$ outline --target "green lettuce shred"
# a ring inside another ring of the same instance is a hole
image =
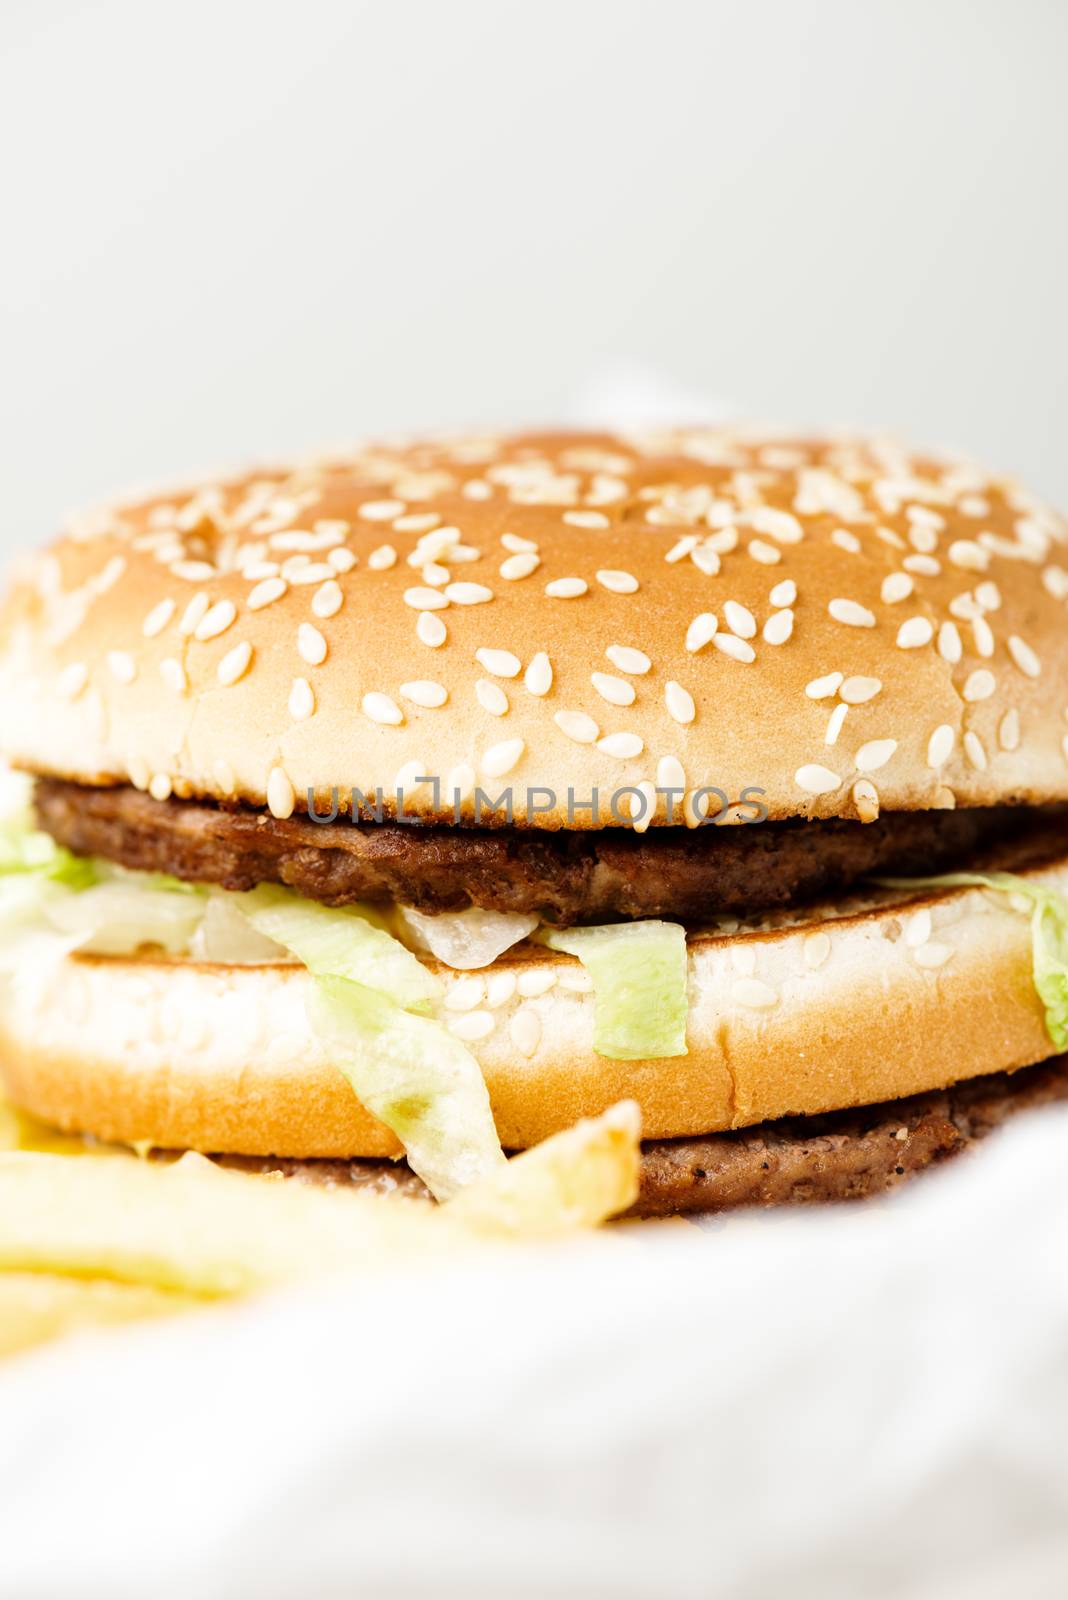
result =
[[[1044,887],[1016,874],[1001,872],[986,874],[962,872],[924,878],[882,878],[875,881],[886,887],[903,888],[981,887],[1005,894],[1022,896],[1031,903],[1030,924],[1034,986],[1045,1008],[1045,1022],[1049,1037],[1058,1050],[1068,1049],[1068,899],[1057,891]]]
[[[608,1059],[639,1060],[685,1055],[688,1006],[686,938],[682,925],[655,920],[567,929],[545,929],[536,937],[551,948],[577,957],[593,981],[595,1006],[594,1023],[594,1049]]]

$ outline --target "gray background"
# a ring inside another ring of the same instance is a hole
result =
[[[1068,341],[1065,330],[1068,7],[1053,0],[704,3],[577,0],[247,4],[6,3],[0,17],[0,160],[5,166],[0,311],[1,536],[5,549],[48,532],[64,510],[116,489],[394,428],[725,408],[778,421],[860,422],[967,449],[1068,503]]]

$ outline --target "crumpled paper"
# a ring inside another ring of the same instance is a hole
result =
[[[679,1224],[613,1231],[561,1246],[488,1248],[484,1257],[344,1280],[165,1323],[82,1337],[14,1361],[0,1371],[0,1594],[5,1596],[309,1597],[704,1596],[940,1600],[1062,1597],[1068,1585],[1068,1109],[1024,1118],[979,1151],[886,1200],[861,1206],[731,1217],[705,1231]]]

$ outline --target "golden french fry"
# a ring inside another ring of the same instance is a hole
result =
[[[200,1300],[138,1284],[91,1281],[49,1274],[27,1273],[0,1273],[0,1357],[7,1356],[79,1329],[108,1325],[170,1314],[205,1304]]]
[[[584,1120],[515,1157],[454,1197],[442,1208],[449,1216],[485,1231],[533,1235],[555,1233],[598,1224],[629,1207],[638,1196],[640,1113],[634,1101],[621,1101],[597,1118]]]

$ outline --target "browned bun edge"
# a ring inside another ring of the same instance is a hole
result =
[[[593,995],[566,985],[582,974],[571,957],[523,946],[492,967],[495,1004],[475,1008],[492,1020],[491,1031],[469,1043],[484,1070],[502,1143],[521,1149],[625,1096],[639,1102],[645,1138],[679,1137],[898,1098],[1044,1059],[1051,1048],[1032,978],[1028,917],[1004,895],[971,888],[915,897],[788,926],[691,940],[688,1055],[634,1062],[607,1060],[593,1050]],[[301,1157],[373,1157],[400,1153],[394,1137],[363,1109],[305,1020],[306,971],[294,966],[225,967],[162,959],[68,958],[56,966],[21,971],[0,1005],[0,1074],[14,1102],[51,1123],[111,1139],[210,1152]],[[1028,877],[1068,890],[1068,858]],[[471,976],[440,969],[449,991]],[[476,1013],[444,1009],[451,1024]],[[533,997],[539,977],[553,986]]]

